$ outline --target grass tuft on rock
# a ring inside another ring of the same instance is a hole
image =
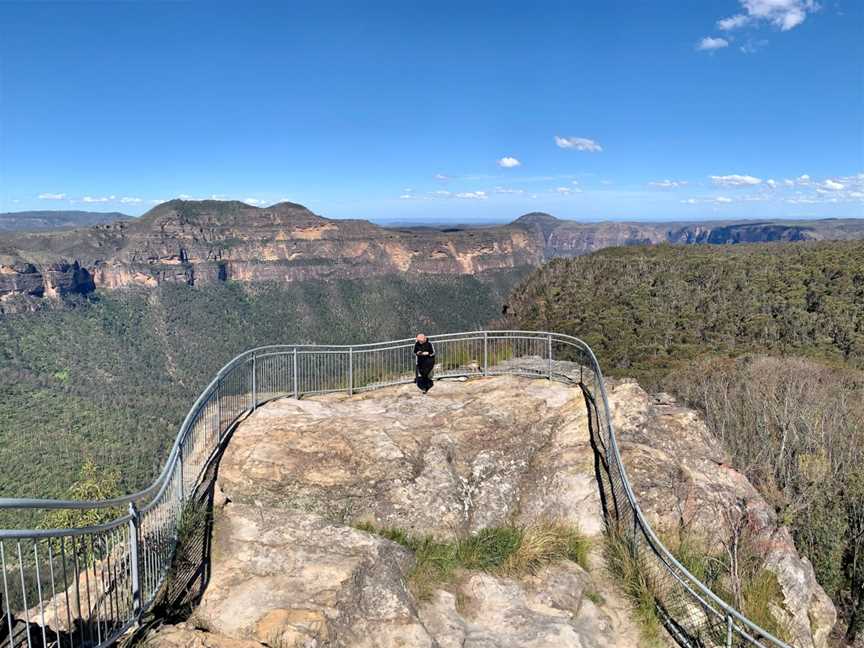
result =
[[[650,648],[661,648],[665,646],[663,626],[658,613],[655,601],[658,593],[657,586],[650,574],[644,567],[643,562],[634,543],[613,527],[608,530],[605,538],[604,553],[607,568],[618,580],[624,593],[632,605],[633,616],[640,628],[644,645]]]
[[[452,581],[460,570],[479,571],[500,575],[515,576],[537,573],[543,566],[568,559],[587,569],[590,543],[576,528],[562,522],[539,522],[525,527],[512,525],[487,528],[469,536],[452,540],[438,540],[431,536],[415,537],[398,528],[380,528],[368,523],[356,524],[355,528],[380,536],[404,546],[415,553],[415,565],[408,577],[409,585],[418,599],[428,599],[437,588]]]

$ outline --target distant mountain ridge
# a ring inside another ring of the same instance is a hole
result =
[[[34,308],[42,298],[135,286],[152,287],[163,283],[208,284],[232,280],[244,283],[287,282],[315,279],[354,279],[392,274],[480,274],[488,271],[537,266],[550,258],[582,256],[606,247],[666,243],[679,244],[827,240],[864,238],[864,220],[678,222],[668,223],[614,222],[586,223],[564,220],[542,212],[527,213],[509,224],[489,227],[433,228],[384,228],[362,219],[327,219],[296,203],[284,202],[265,207],[254,207],[238,201],[189,201],[177,199],[158,205],[139,218],[114,220],[83,229],[2,233],[0,237],[0,312]]]
[[[117,212],[101,212],[58,210],[46,210],[42,211],[28,211],[0,213],[0,232],[44,230],[67,228],[85,227],[113,222],[119,220],[127,220],[133,217]]]

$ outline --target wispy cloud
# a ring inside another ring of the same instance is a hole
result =
[[[746,187],[758,185],[762,183],[761,179],[753,176],[747,175],[732,174],[722,176],[714,175],[710,176],[712,183],[718,186],[731,187]]]
[[[65,193],[49,193],[44,193],[38,194],[38,198],[42,200],[65,200],[67,197]]]
[[[729,45],[729,41],[723,38],[717,37],[712,37],[708,36],[701,39],[696,45],[696,49],[700,51],[712,51],[728,47]]]
[[[520,189],[499,186],[494,188],[495,193],[500,194],[520,194],[524,193],[524,190]]]
[[[510,156],[505,156],[497,161],[498,166],[504,168],[514,168],[520,166],[521,162],[517,158]]]
[[[555,190],[558,194],[563,195],[571,195],[575,193],[580,193],[583,191],[577,187],[569,187],[563,186],[561,187],[557,187]]]
[[[123,204],[136,204],[141,203],[143,199],[142,198],[134,197],[122,197],[119,201]]]
[[[479,200],[485,200],[489,197],[485,191],[475,191],[473,192],[462,192],[454,194],[455,197],[460,199]]]
[[[442,173],[437,173],[433,176],[435,180],[441,181],[445,181],[450,179],[450,176],[447,175]]]
[[[730,31],[742,28],[766,23],[782,31],[788,31],[798,26],[804,22],[809,14],[817,12],[821,7],[815,0],[739,0],[742,12],[718,21],[717,26],[720,30]]]
[[[579,151],[595,153],[603,151],[602,146],[594,140],[582,137],[564,137],[556,135],[553,139],[559,148],[566,149],[574,149]]]
[[[110,202],[116,199],[116,196],[98,196],[96,197],[87,195],[81,198],[81,201],[85,203],[105,203]]]
[[[684,180],[677,180],[665,179],[661,180],[648,182],[648,186],[656,188],[669,189],[673,188],[677,188],[688,185],[688,181]]]

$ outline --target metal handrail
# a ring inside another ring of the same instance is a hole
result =
[[[20,596],[24,606],[37,588],[42,637],[47,639],[44,605],[57,604],[55,567],[60,567],[56,553],[61,551],[63,577],[67,578],[66,552],[75,557],[74,584],[64,588],[69,629],[74,625],[69,609],[72,586],[80,609],[82,561],[84,576],[101,568],[103,588],[93,593],[108,596],[111,613],[87,603],[87,615],[79,609],[75,625],[90,629],[90,640],[79,637],[79,646],[107,646],[135,622],[155,601],[166,578],[177,537],[180,516],[236,422],[270,398],[378,388],[413,381],[413,367],[406,362],[413,338],[360,345],[269,345],[247,350],[223,366],[196,400],[185,417],[160,475],[146,489],[121,497],[96,501],[78,501],[24,498],[1,498],[0,509],[53,509],[92,510],[128,507],[128,512],[104,524],[72,529],[0,529],[0,600],[0,623],[5,613],[9,621],[9,646],[15,645],[4,542],[14,544],[20,579]],[[597,411],[608,473],[600,480],[614,495],[620,491],[629,507],[611,522],[631,524],[628,539],[635,556],[648,555],[643,568],[671,577],[675,593],[682,595],[688,614],[674,615],[672,594],[654,593],[658,607],[663,609],[670,633],[682,646],[728,646],[744,644],[760,647],[790,648],[735,610],[689,572],[662,543],[643,514],[628,479],[613,426],[602,372],[592,349],[578,337],[548,332],[506,330],[464,332],[429,337],[438,346],[439,376],[516,374],[572,381],[566,374],[569,350],[576,349],[580,384],[585,368],[593,375],[593,387],[600,392],[601,407]],[[46,552],[52,598],[43,598]],[[723,642],[710,639],[721,630],[726,633]],[[380,380],[362,380],[364,369]],[[32,570],[30,551],[22,551],[22,542],[32,548]],[[556,359],[555,348],[564,351],[562,359]],[[695,621],[688,605],[699,612]],[[122,589],[124,594],[122,602],[116,594]],[[68,645],[75,646],[72,632]],[[111,592],[118,600],[111,604]],[[90,601],[90,582],[86,594]]]

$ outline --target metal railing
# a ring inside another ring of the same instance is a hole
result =
[[[135,624],[159,597],[170,571],[183,511],[235,424],[267,400],[333,392],[352,393],[414,381],[413,339],[379,343],[347,346],[267,346],[244,352],[225,365],[197,399],[184,420],[161,474],[148,488],[136,493],[106,501],[72,501],[0,498],[0,510],[33,509],[68,509],[118,513],[110,521],[79,529],[0,529],[0,648],[47,646],[76,647],[108,646]],[[658,613],[670,635],[681,645],[694,647],[723,646],[789,647],[729,606],[689,572],[660,541],[641,511],[620,456],[600,367],[590,347],[577,338],[555,333],[514,331],[479,331],[430,337],[436,348],[435,378],[510,374],[558,380],[582,386],[589,409],[592,437],[598,457],[598,477],[608,523],[624,535],[628,549],[651,586]]]

